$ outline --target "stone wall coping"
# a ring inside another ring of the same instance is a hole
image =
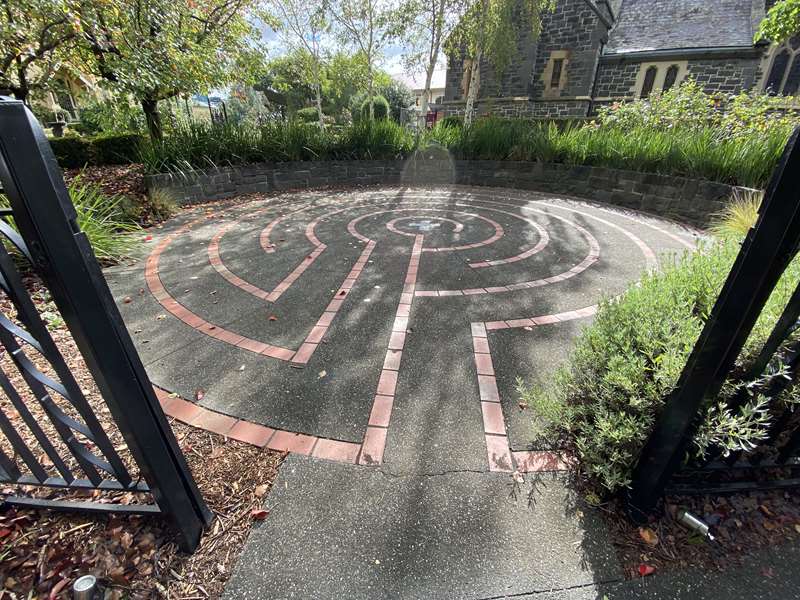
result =
[[[227,166],[205,170],[145,175],[147,189],[162,188],[173,195],[180,205],[227,198],[248,193],[270,193],[300,189],[376,185],[440,185],[455,184],[523,189],[583,198],[659,215],[702,227],[708,224],[710,217],[722,209],[734,193],[734,187],[723,183],[685,177],[588,165],[575,165],[535,161],[453,160],[446,158],[418,158],[406,160],[360,160],[269,162]]]

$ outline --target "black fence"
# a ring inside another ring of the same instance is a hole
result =
[[[4,498],[6,504],[62,510],[113,511],[164,515],[179,529],[183,549],[193,551],[212,516],[198,490],[125,327],[86,237],[77,224],[75,210],[54,156],[38,122],[21,102],[0,97],[0,182],[9,207],[0,210],[0,233],[6,241],[0,245],[0,286],[17,311],[14,319],[0,312],[0,342],[20,376],[14,377],[0,368],[0,387],[7,403],[0,403],[0,430],[9,444],[0,445],[0,482],[77,490],[147,492],[154,503],[117,503],[63,500],[23,495]],[[51,336],[16,267],[20,260],[27,262],[46,287],[77,346],[125,442],[139,475],[134,477],[107,434]]]
[[[628,500],[631,515],[639,520],[653,510],[664,493],[722,493],[768,488],[799,486],[797,451],[800,447],[800,410],[780,399],[780,393],[796,383],[800,361],[800,342],[794,334],[800,315],[800,287],[794,292],[754,364],[744,374],[735,374],[735,362],[772,292],[800,247],[800,145],[797,130],[789,141],[763,200],[756,225],[749,231],[706,324],[684,368],[673,393],[669,397],[635,469]],[[715,448],[701,460],[689,458],[689,449],[702,417],[717,400],[725,381],[736,386],[726,408],[733,414],[754,398],[760,398],[762,412],[769,417],[768,434],[756,443],[736,448]]]

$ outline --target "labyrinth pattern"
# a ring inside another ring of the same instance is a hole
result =
[[[566,469],[569,462],[555,451],[526,447],[523,421],[532,417],[515,413],[514,377],[547,377],[551,355],[566,352],[576,330],[564,324],[585,322],[596,313],[598,300],[619,294],[645,270],[658,268],[659,255],[694,248],[694,232],[664,221],[552,196],[483,188],[451,187],[434,189],[389,188],[344,192],[290,194],[275,198],[251,197],[190,211],[157,235],[142,268],[111,270],[107,276],[168,414],[194,425],[262,446],[364,465],[378,465],[391,460],[392,435],[401,455],[407,439],[415,452],[436,453],[438,447],[481,440],[483,459],[491,471]],[[511,440],[507,425],[513,420],[522,434]]]

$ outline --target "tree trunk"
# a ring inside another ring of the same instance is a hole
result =
[[[469,85],[465,109],[464,122],[464,126],[467,127],[472,123],[474,117],[475,105],[477,98],[480,81],[480,62],[483,54],[482,49],[479,47],[474,57],[471,69]]]
[[[426,72],[426,79],[425,88],[423,93],[421,106],[422,126],[424,129],[426,122],[426,118],[431,95],[431,85],[433,73],[435,66],[435,60],[430,63]]]
[[[158,110],[157,101],[150,98],[141,99],[141,104],[145,117],[149,133],[152,141],[157,142],[161,141],[163,138],[163,133],[161,119]]]
[[[315,81],[316,103],[318,114],[318,120],[320,129],[324,129],[325,127],[323,118],[321,96],[321,83],[320,78],[319,59],[315,56]]]
[[[368,56],[368,87],[369,109],[369,120],[372,121],[374,120],[374,86],[373,81],[372,62],[372,58]]]

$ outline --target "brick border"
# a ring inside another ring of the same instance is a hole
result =
[[[413,298],[419,296],[467,295],[536,287],[529,282],[479,290],[415,290],[421,253],[465,249],[488,245],[504,234],[501,224],[482,216],[452,209],[425,208],[421,206],[383,210],[358,216],[347,224],[348,231],[367,244],[328,306],[297,351],[270,345],[238,335],[206,321],[176,301],[165,289],[158,273],[159,258],[172,241],[199,223],[217,215],[204,215],[184,225],[159,243],[146,261],[145,275],[149,288],[158,302],[180,320],[207,335],[249,351],[302,365],[308,362],[364,268],[377,242],[359,234],[355,226],[361,220],[373,215],[403,211],[443,211],[476,217],[495,225],[495,235],[477,244],[442,248],[423,248],[424,236],[400,231],[390,226],[400,220],[419,217],[398,217],[385,226],[392,232],[414,237],[414,243],[364,438],[360,444],[271,428],[219,413],[155,388],[165,413],[185,423],[261,447],[298,453],[335,461],[366,465],[382,464]],[[571,459],[554,452],[512,452],[509,445],[488,340],[488,331],[520,327],[533,327],[591,316],[597,311],[597,304],[580,309],[528,318],[472,323],[473,356],[476,367],[489,470],[509,472],[515,469],[524,472],[562,470],[571,468]],[[599,259],[599,242],[585,229],[563,217],[528,207],[531,202],[553,206],[546,202],[524,199],[526,204],[516,205],[464,194],[455,206],[473,207],[508,214],[532,225],[541,233],[538,245],[512,257],[469,264],[478,267],[490,267],[522,260],[545,248],[550,236],[538,223],[516,214],[483,205],[487,203],[547,214],[580,230],[590,243],[590,252],[586,259],[562,275],[547,278],[546,283],[562,281],[583,271]],[[275,301],[327,247],[316,237],[315,226],[330,214],[371,206],[361,203],[325,213],[307,224],[305,234],[316,248],[270,293],[249,284],[225,268],[219,253],[219,243],[223,235],[243,219],[223,227],[212,239],[208,248],[209,262],[226,280],[243,289],[249,286],[264,300]],[[559,209],[587,217],[619,230],[640,247],[650,268],[658,266],[655,254],[642,240],[619,225],[569,207],[554,205]],[[269,232],[286,217],[313,207],[307,206],[274,219],[258,236],[264,251],[276,251],[269,241]],[[690,243],[657,226],[623,214],[616,214],[658,231],[689,247]],[[435,195],[404,197],[403,202],[419,198],[426,204],[442,201]],[[456,228],[464,228],[457,220],[431,216],[455,224]]]
[[[512,451],[508,439],[488,338],[488,332],[493,330],[524,327],[530,328],[592,316],[596,313],[598,306],[592,305],[576,310],[507,321],[479,322],[470,323],[473,347],[473,357],[477,376],[489,470],[495,472],[530,472],[570,470],[574,465],[574,460],[566,454],[550,451]]]

